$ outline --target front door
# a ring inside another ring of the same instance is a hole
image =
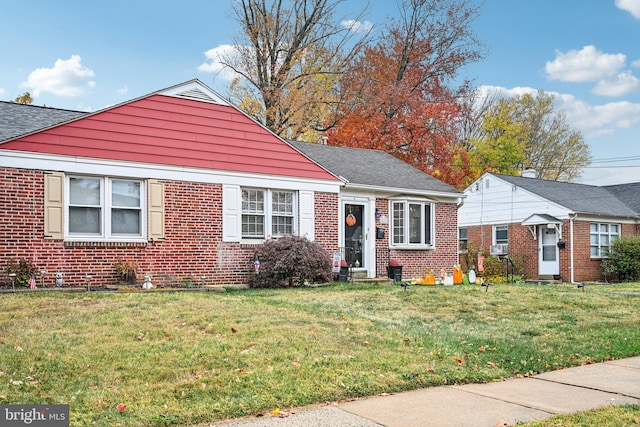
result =
[[[344,204],[344,241],[343,246],[345,249],[345,256],[348,266],[358,268],[365,268],[365,245],[366,229],[364,221],[365,217],[365,204]]]
[[[539,239],[539,276],[553,275],[557,275],[559,274],[558,237],[557,230],[554,228],[547,228],[545,225],[540,226]]]

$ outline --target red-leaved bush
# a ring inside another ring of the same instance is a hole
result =
[[[321,246],[302,237],[290,236],[267,241],[257,249],[255,254],[260,263],[260,268],[256,274],[255,270],[250,279],[250,286],[254,288],[272,288],[302,286],[307,282],[314,283],[322,283],[332,280],[331,257]]]

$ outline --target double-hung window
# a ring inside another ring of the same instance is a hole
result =
[[[102,240],[136,240],[144,238],[144,222],[145,214],[144,193],[145,189],[142,181],[116,178],[100,177],[70,176],[67,181],[68,189],[67,219],[66,230],[68,238],[83,240],[89,239]]]
[[[596,258],[605,257],[609,248],[614,241],[620,237],[620,224],[592,223],[590,225],[590,254],[592,258]]]
[[[253,239],[263,239],[269,237],[279,237],[296,234],[296,216],[297,208],[295,192],[263,189],[254,189],[242,188],[242,238]]]
[[[508,244],[508,234],[509,226],[507,225],[498,225],[493,227],[493,238],[494,244],[498,245],[499,244]]]
[[[458,231],[458,250],[462,252],[466,252],[468,249],[468,229],[466,228],[459,228]]]
[[[401,201],[391,201],[391,225],[392,239],[391,241],[393,246],[402,246],[414,248],[425,248],[433,246],[433,213],[432,215],[433,204],[425,202]]]

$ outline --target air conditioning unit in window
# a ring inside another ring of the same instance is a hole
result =
[[[490,255],[494,256],[498,256],[507,255],[508,253],[508,244],[497,244],[495,245],[491,245],[490,248]]]

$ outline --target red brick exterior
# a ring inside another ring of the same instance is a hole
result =
[[[3,270],[9,260],[29,259],[38,271],[45,270],[45,286],[55,286],[55,272],[62,272],[65,286],[83,286],[87,284],[86,275],[92,275],[91,284],[97,286],[117,284],[120,280],[113,264],[119,259],[134,260],[139,264],[138,283],[142,283],[143,275],[151,275],[154,286],[172,286],[190,283],[201,285],[247,283],[256,245],[222,242],[222,185],[172,181],[165,181],[166,240],[145,243],[85,242],[68,242],[44,239],[44,208],[43,204],[44,172],[35,170],[0,169],[0,266]],[[339,207],[338,194],[315,193],[315,239],[331,253],[338,248],[337,230]],[[0,283],[8,284],[8,277],[3,273]],[[41,278],[37,276],[37,286],[41,285]]]
[[[238,284],[247,283],[256,246],[222,241],[222,185],[176,181],[165,181],[165,240],[131,243],[101,242],[75,242],[44,239],[44,171],[6,168],[0,170],[0,268],[4,269],[9,260],[29,259],[38,271],[45,270],[44,285],[50,287],[55,285],[55,273],[62,272],[65,286],[86,286],[89,274],[92,286],[112,285],[122,282],[113,265],[119,259],[136,261],[139,266],[137,277],[138,284],[142,283],[144,275],[150,275],[155,286]],[[457,262],[457,208],[455,204],[437,203],[435,209],[435,250],[389,250],[389,225],[376,220],[376,227],[384,229],[385,237],[376,240],[377,277],[387,277],[386,267],[390,257],[398,259],[403,266],[403,278],[421,277],[428,267],[438,274],[443,267],[449,273]],[[340,211],[339,194],[316,192],[315,197],[315,240],[331,254],[339,250],[338,226]],[[379,198],[375,204],[381,216],[389,218],[389,200]],[[0,284],[8,284],[8,278],[4,272],[0,278]],[[42,283],[38,274],[37,285]]]
[[[578,282],[595,282],[604,280],[602,265],[602,259],[590,257],[590,221],[574,220],[573,233],[575,240],[573,250],[573,262],[574,274],[573,281]],[[509,255],[517,264],[523,268],[524,278],[535,280],[538,276],[538,244],[528,227],[520,224],[510,224],[508,233],[509,239]],[[560,241],[565,242],[565,247],[559,249],[559,267],[560,279],[565,282],[571,282],[571,237],[570,220],[564,220],[562,226],[562,237]],[[467,227],[469,248],[473,250],[482,249],[485,255],[489,255],[489,247],[492,242],[492,225]],[[638,226],[631,224],[622,224],[621,236],[638,236]]]
[[[397,259],[403,267],[402,274],[404,280],[421,277],[425,275],[425,270],[430,268],[437,276],[443,268],[449,273],[453,273],[454,265],[458,262],[457,251],[457,204],[437,203],[435,207],[435,250],[419,250],[389,249],[389,224],[381,224],[378,220],[375,226],[385,229],[385,239],[376,239],[377,267],[377,277],[383,277],[387,276],[386,266],[390,258]],[[382,216],[389,218],[389,199],[376,199],[376,207]]]

